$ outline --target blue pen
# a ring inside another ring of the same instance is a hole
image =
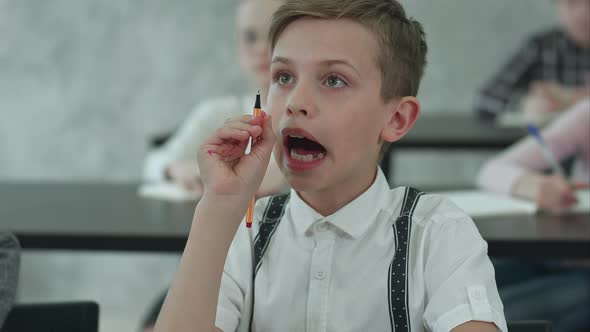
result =
[[[560,164],[555,157],[548,147],[545,143],[541,135],[539,130],[536,126],[532,124],[528,124],[527,128],[529,133],[539,144],[542,152],[547,161],[550,163],[555,173],[559,174],[561,177],[566,178],[565,173]]]

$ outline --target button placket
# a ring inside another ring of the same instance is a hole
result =
[[[316,245],[312,253],[309,278],[309,294],[307,312],[307,331],[325,331],[326,327],[328,295],[330,280],[331,266],[334,242],[334,236],[329,232],[316,232],[314,235]]]

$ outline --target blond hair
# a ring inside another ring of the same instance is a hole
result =
[[[423,29],[420,23],[407,17],[401,4],[394,0],[288,0],[274,13],[269,33],[269,41],[273,50],[279,37],[288,25],[299,18],[308,17],[322,19],[337,19],[346,18],[359,22],[371,30],[377,38],[379,45],[377,63],[382,72],[382,83],[381,94],[385,102],[396,96],[416,96],[426,63],[427,46]]]

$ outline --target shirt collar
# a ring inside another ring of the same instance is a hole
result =
[[[324,217],[302,200],[295,190],[291,189],[291,196],[289,205],[290,213],[295,230],[299,234],[304,234],[317,222],[324,220],[348,234],[353,238],[358,238],[367,230],[377,216],[383,206],[382,202],[386,199],[390,190],[389,184],[380,168],[372,185],[363,193],[355,199],[331,215]]]

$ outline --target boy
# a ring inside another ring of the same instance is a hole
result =
[[[590,0],[555,0],[559,18],[560,27],[543,32],[531,37],[523,46],[483,88],[477,100],[476,111],[485,117],[493,117],[503,112],[523,110],[532,119],[542,119],[555,112],[568,109],[584,97],[590,95]]]
[[[196,209],[192,228],[178,272],[156,324],[156,331],[476,331],[507,331],[494,280],[492,266],[486,254],[486,246],[469,218],[447,200],[405,188],[390,189],[377,164],[385,143],[399,140],[411,127],[421,111],[416,96],[425,61],[426,47],[421,24],[407,18],[401,6],[393,0],[292,0],[286,2],[274,15],[270,31],[272,77],[267,104],[270,115],[247,116],[231,119],[199,148],[199,161],[204,181],[204,194]],[[247,229],[241,221],[249,202],[263,178],[273,147],[276,160],[292,189],[290,195],[262,199],[258,201],[253,228]],[[257,139],[249,155],[244,154],[250,136]]]

